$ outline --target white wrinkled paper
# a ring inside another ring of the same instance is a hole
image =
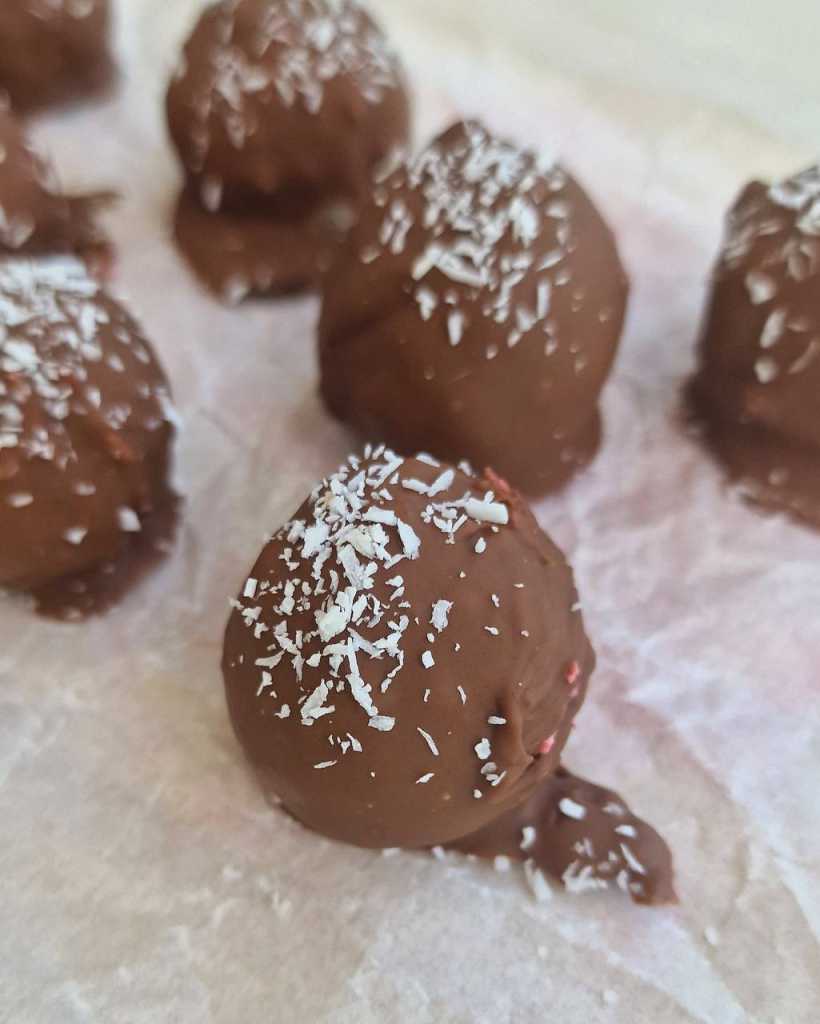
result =
[[[705,278],[719,238],[721,215],[737,187],[753,173],[795,171],[802,162],[725,116],[640,96],[580,95],[548,73],[527,80],[488,55],[443,53],[406,8],[394,23],[419,93],[420,139],[463,110],[527,142],[556,149],[589,188],[616,228],[634,285],[626,342],[605,398],[607,445],[591,469],[538,513],[574,564],[599,667],[566,756],[572,768],[618,790],[668,838],[676,857],[681,906],[657,911],[633,907],[617,895],[534,899],[518,866],[504,874],[454,855],[373,854],[321,840],[266,806],[229,730],[218,663],[228,604],[268,533],[293,511],[314,481],[346,456],[350,441],[317,401],[314,346],[317,303],[311,299],[224,309],[199,290],[166,238],[177,176],[161,119],[161,95],[192,1],[131,0],[120,13],[128,78],[114,102],[46,119],[36,127],[71,187],[115,186],[124,196],[110,223],[120,254],[116,286],[140,315],[168,370],[185,424],[178,446],[178,473],[187,498],[178,544],[168,564],[105,619],[68,627],[37,620],[21,600],[0,602],[0,1020],[14,1022],[373,1024],[676,1022],[810,1024],[820,1013],[820,535],[752,512],[725,491],[718,471],[678,426],[678,391],[691,365]]]

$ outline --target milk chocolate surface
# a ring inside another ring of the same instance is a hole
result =
[[[0,91],[7,92],[16,111],[25,112],[99,94],[110,85],[114,76],[114,67],[109,47],[110,9],[108,0],[5,0],[0,6]]]
[[[295,516],[272,537],[242,585],[227,627],[222,660],[232,726],[267,796],[315,831],[360,846],[417,848],[456,842],[460,848],[501,855],[520,843],[524,824],[539,827],[539,864],[561,878],[577,829],[556,827],[554,808],[576,791],[556,769],[575,716],[583,701],[596,658],[585,633],[571,569],[516,492],[493,474],[477,476],[426,456],[403,458],[382,446],[350,461],[317,486]],[[580,783],[596,838],[615,836],[604,828],[599,791]],[[666,864],[660,856],[649,864],[645,888],[626,890],[648,902],[667,889],[654,873]],[[627,810],[611,826],[634,823]],[[630,871],[620,850],[617,871]]]
[[[181,250],[206,286],[233,303],[247,296],[283,294],[314,285],[349,226],[367,190],[372,170],[394,147],[406,144],[409,128],[409,104],[402,68],[387,40],[365,9],[354,0],[225,0],[207,7],[189,38],[167,96],[168,129],[185,173],[185,192],[175,214],[175,235]]]
[[[165,376],[138,324],[75,260],[0,260],[0,519],[0,586],[33,593],[42,611],[66,619],[79,618],[108,604],[121,593],[121,579],[137,579],[142,563],[155,560],[167,545],[176,501],[168,482],[175,417]]]
[[[20,124],[10,110],[2,106],[0,110],[0,151],[3,155],[0,165],[0,259],[17,255],[76,254],[96,273],[104,274],[112,258],[112,246],[98,223],[98,214],[114,197],[108,192],[69,196],[61,190],[55,170],[51,163],[32,148]]]
[[[596,454],[602,434],[597,402],[616,354],[629,290],[611,231],[581,187],[561,166],[495,136],[476,122],[455,124],[417,157],[381,177],[324,283],[320,335],[321,389],[328,409],[371,441],[384,441],[405,454],[423,450],[454,461],[465,457],[476,467],[492,466],[515,486],[533,495],[557,490]]]
[[[725,241],[713,275],[712,288],[699,343],[700,366],[689,390],[690,404],[705,439],[732,479],[740,483],[745,494],[760,506],[788,514],[816,528],[820,526],[820,168],[813,167],[791,178],[770,186],[756,181],[745,188],[729,214]]]

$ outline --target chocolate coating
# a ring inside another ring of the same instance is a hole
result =
[[[473,853],[519,855],[523,825],[537,824],[535,863],[572,885],[576,875],[589,876],[571,848],[580,830],[556,820],[564,798],[582,792],[589,809],[586,827],[599,840],[602,859],[613,846],[614,826],[636,824],[634,856],[646,855],[641,887],[631,887],[636,871],[619,848],[610,879],[627,877],[626,889],[636,900],[660,901],[671,893],[671,859],[661,839],[624,809],[619,821],[602,820],[605,792],[555,770],[596,661],[584,629],[572,573],[560,551],[541,530],[523,500],[492,472],[480,478],[425,456],[404,459],[381,447],[349,462],[317,487],[291,520],[272,537],[243,585],[226,630],[222,669],[233,727],[268,797],[316,831],[363,847],[421,847],[449,843]]]
[[[402,164],[379,182],[325,281],[320,329],[321,389],[329,410],[366,436],[385,441],[401,452],[424,450],[454,460],[465,457],[475,466],[491,465],[522,490],[536,495],[556,489],[592,458],[600,442],[599,395],[612,365],[622,328],[628,288],[611,232],[583,190],[564,170],[491,135],[473,122],[453,125],[411,164]]]
[[[205,10],[185,46],[182,62],[166,96],[169,129],[188,182],[175,222],[177,242],[197,273],[210,288],[235,300],[247,294],[277,294],[312,285],[346,230],[365,191],[373,168],[394,148],[406,142],[409,128],[409,104],[401,66],[378,27],[356,0],[223,0]],[[231,245],[206,253],[205,224],[210,220],[220,238],[229,237]]]
[[[649,825],[634,815],[619,794],[579,778],[561,767],[541,785],[525,803],[502,816],[484,829],[451,845],[456,849],[486,857],[506,856],[525,863],[528,878],[537,892],[537,872],[544,872],[559,881],[572,893],[605,890],[615,886],[639,904],[659,904],[677,902],[671,853],[661,836]]]
[[[26,111],[98,93],[110,84],[113,76],[113,66],[108,44],[110,17],[108,0],[5,0],[0,6],[0,89],[8,93],[16,110]]]
[[[527,798],[554,768],[582,699],[595,659],[584,631],[571,571],[559,549],[542,533],[524,502],[496,479],[482,479],[434,462],[400,458],[379,448],[369,457],[351,462],[321,484],[264,549],[240,595],[227,627],[223,665],[233,726],[267,794],[279,798],[291,813],[318,832],[362,846],[423,846],[445,842],[475,831]],[[538,751],[551,736],[548,753]]]
[[[190,265],[204,284],[230,304],[236,304],[249,296],[293,293],[311,287],[315,280],[318,267],[329,263],[333,249],[341,237],[339,221],[334,219],[335,207],[323,207],[306,214],[300,211],[272,217],[261,215],[259,209],[252,211],[221,211],[215,215],[203,208],[194,190],[189,187],[181,191],[175,214],[175,236]]]
[[[726,238],[713,277],[712,290],[699,343],[700,366],[689,390],[692,409],[703,426],[705,438],[732,478],[741,482],[745,495],[760,505],[784,512],[820,528],[820,245],[820,167],[814,167],[770,187],[756,181],[745,188],[729,214]]]
[[[134,560],[134,549],[159,543],[153,524],[158,517],[165,521],[174,499],[167,482],[174,426],[167,381],[150,347],[134,320],[73,260],[0,261],[0,474],[0,586],[34,592],[44,610],[69,619],[98,608],[90,579],[115,576],[118,563]],[[107,600],[114,585],[109,579],[105,587]]]
[[[0,109],[0,151],[3,155],[0,165],[0,255],[36,255],[66,253],[76,254],[93,268],[104,269],[111,257],[111,245],[95,221],[99,209],[113,199],[109,193],[73,196],[64,194],[60,191],[54,170],[50,163],[32,150],[18,121],[8,110]]]

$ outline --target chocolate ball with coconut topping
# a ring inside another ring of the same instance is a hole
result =
[[[0,6],[0,89],[8,93],[16,110],[26,111],[98,93],[110,84],[113,74],[113,64],[109,49],[110,12],[108,0],[5,0]]]
[[[167,94],[169,131],[182,163],[186,182],[176,213],[175,236],[191,266],[211,289],[233,302],[253,294],[277,294],[312,286],[360,206],[374,167],[395,148],[406,144],[409,128],[409,103],[401,66],[384,35],[357,0],[222,0],[206,9],[186,44],[181,64]]]
[[[453,125],[413,162],[401,165],[381,179],[325,282],[320,329],[321,388],[329,410],[370,437],[385,441],[400,451],[428,450],[445,459],[467,458],[475,466],[491,465],[526,493],[539,494],[557,489],[595,454],[602,434],[597,402],[615,355],[622,328],[628,288],[612,234],[584,191],[561,167],[495,137],[476,122]]]
[[[109,603],[167,544],[175,500],[167,482],[174,428],[167,381],[147,341],[133,319],[88,276],[81,264],[68,260],[0,260],[0,587],[33,592],[41,611],[64,618],[78,618]]]
[[[755,181],[744,189],[729,214],[726,238],[713,275],[712,290],[700,340],[700,366],[690,388],[691,405],[712,450],[751,500],[820,527],[820,258],[820,167],[813,167],[771,187]]]
[[[61,193],[52,165],[32,150],[20,124],[8,109],[0,109],[0,214],[0,258],[10,255],[72,253],[78,255],[91,266],[103,270],[110,257],[110,244],[95,219],[99,209],[111,199],[110,193],[70,196]]]
[[[421,846],[446,842],[476,831],[526,799],[555,768],[595,662],[585,633],[572,574],[562,553],[540,529],[523,500],[494,475],[478,477],[425,456],[404,459],[381,447],[349,462],[317,486],[292,519],[271,538],[243,584],[226,630],[223,664],[229,710],[235,731],[266,793],[313,830],[366,847]]]

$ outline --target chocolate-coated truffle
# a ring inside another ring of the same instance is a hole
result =
[[[52,165],[32,150],[18,121],[7,109],[0,109],[0,203],[0,259],[9,255],[35,255],[65,253],[75,253],[93,268],[104,269],[110,257],[110,244],[95,220],[100,208],[112,199],[109,193],[72,196],[61,193]]]
[[[621,333],[628,287],[611,232],[583,190],[562,168],[494,137],[477,123],[461,123],[449,129],[415,160],[382,178],[325,281],[320,329],[321,387],[328,409],[372,439],[386,442],[404,453],[422,449],[452,460],[466,457],[476,467],[491,465],[521,489],[534,494],[556,489],[593,456],[601,439],[598,398],[611,367]]]
[[[109,84],[113,75],[113,65],[109,50],[109,0],[5,0],[0,6],[0,89],[8,93],[16,110],[25,111],[97,93]]]
[[[210,288],[233,302],[251,294],[276,294],[311,286],[356,213],[373,169],[394,148],[407,142],[410,108],[400,65],[381,31],[356,0],[222,0],[205,10],[186,44],[182,61],[167,93],[168,128],[183,165],[186,182],[176,213],[175,232],[179,245],[196,272]]]
[[[756,181],[745,188],[730,212],[725,242],[713,275],[712,291],[700,340],[700,367],[690,389],[691,404],[704,429],[705,438],[733,478],[740,481],[747,496],[760,505],[786,512],[820,528],[820,167],[814,167],[770,187]]]
[[[349,462],[316,488],[290,521],[271,538],[244,583],[226,629],[223,664],[229,711],[237,735],[266,793],[308,826],[331,837],[366,847],[420,847],[454,841],[486,829],[530,800],[554,772],[596,660],[584,630],[572,573],[563,555],[538,526],[523,500],[495,475],[478,477],[425,456],[404,459],[381,447]],[[485,842],[479,852],[504,853]]]
[[[69,619],[94,610],[115,596],[126,569],[129,576],[166,541],[166,528],[174,499],[167,482],[174,429],[167,382],[147,341],[131,317],[90,278],[80,264],[66,260],[20,261],[0,261],[0,510],[0,586],[33,592],[42,610]]]

